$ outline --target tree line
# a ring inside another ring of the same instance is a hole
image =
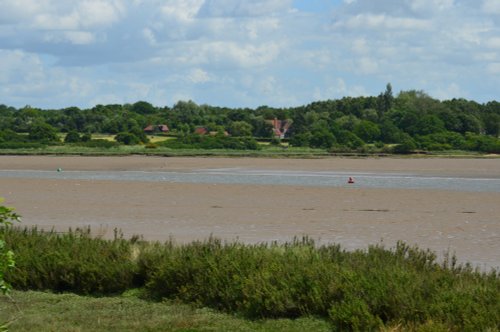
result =
[[[387,84],[386,89],[377,96],[346,97],[339,99],[314,102],[304,106],[283,108],[263,106],[255,108],[231,108],[197,104],[192,101],[180,101],[171,107],[157,107],[145,101],[128,104],[97,105],[87,109],[72,107],[61,109],[42,109],[26,106],[18,109],[0,104],[0,144],[19,141],[38,143],[54,142],[58,140],[58,133],[66,133],[67,142],[82,142],[91,141],[91,135],[99,133],[116,135],[117,141],[127,144],[147,143],[148,139],[143,129],[152,124],[167,124],[171,133],[186,140],[186,136],[191,136],[200,126],[213,133],[227,133],[234,137],[250,137],[256,139],[279,140],[273,129],[273,119],[286,120],[291,124],[284,138],[292,146],[318,148],[334,151],[354,151],[364,149],[368,146],[389,147],[396,152],[406,152],[416,150],[468,150],[495,153],[500,152],[500,103],[496,101],[481,103],[465,99],[437,100],[422,91],[413,90],[400,92],[394,97],[391,84]]]

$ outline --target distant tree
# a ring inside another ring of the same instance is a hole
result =
[[[464,149],[466,144],[464,137],[460,134],[455,132],[447,131],[436,133],[423,136],[417,136],[416,138],[421,148],[428,150],[436,150],[459,149]]]
[[[244,121],[236,121],[232,122],[229,128],[230,134],[237,137],[241,137],[252,136],[252,130],[253,130],[252,126],[248,123]]]
[[[356,116],[352,115],[347,115],[339,118],[335,120],[335,123],[340,126],[343,130],[353,131],[356,125],[357,124],[358,124],[360,120]]]
[[[59,142],[59,138],[57,132],[55,128],[48,124],[43,122],[37,122],[30,127],[28,136],[29,140],[33,141],[46,142]]]
[[[309,146],[313,148],[323,148],[328,149],[332,147],[336,141],[336,139],[334,135],[326,128],[320,128],[320,129],[313,131],[311,136],[309,140]]]
[[[139,139],[139,142],[146,143],[150,142],[149,141],[149,139],[145,133],[143,129],[142,130],[139,126],[135,126],[131,128],[130,127],[129,132],[135,136]]]
[[[6,129],[2,131],[0,131],[0,141],[9,142],[21,142],[26,140],[26,138],[10,129]]]
[[[86,133],[81,136],[81,141],[84,142],[88,142],[92,140],[92,138],[91,133]]]
[[[77,131],[73,130],[68,132],[64,140],[65,143],[76,143],[81,141],[81,139],[80,135]]]
[[[135,113],[146,115],[144,114],[152,114],[156,112],[156,111],[155,107],[151,104],[147,102],[143,101],[138,101],[132,105],[130,110]]]
[[[290,139],[289,143],[293,146],[298,147],[306,147],[310,146],[310,142],[313,136],[311,132],[307,131],[305,132],[295,133]]]
[[[407,134],[403,134],[400,143],[394,147],[394,152],[397,153],[405,154],[410,153],[416,149],[417,147],[415,142],[412,137]]]
[[[133,133],[127,132],[120,132],[115,136],[115,140],[120,143],[127,145],[135,145],[140,143],[141,142],[139,138],[135,135]]]
[[[378,97],[377,102],[378,106],[377,108],[379,117],[382,117],[384,113],[385,113],[391,109],[393,105],[394,99],[392,90],[392,86],[389,82],[386,86],[386,89],[384,93],[381,93]]]
[[[492,136],[497,137],[499,136],[500,132],[500,116],[499,114],[489,113],[491,114],[486,114],[484,117],[484,125],[485,133]]]
[[[471,114],[462,113],[458,115],[458,119],[459,119],[461,123],[461,127],[460,132],[463,134],[470,132],[477,134],[479,134],[480,133],[482,128],[480,120]]]
[[[361,147],[365,144],[363,140],[358,137],[357,135],[350,131],[346,130],[340,130],[337,134],[336,132],[337,143],[341,145],[350,149],[356,149]]]
[[[390,119],[386,118],[380,125],[380,139],[385,143],[395,143],[399,142],[401,135],[401,131]]]
[[[466,139],[466,149],[474,151],[478,151],[490,153],[500,153],[500,139],[494,137],[482,135],[472,133],[468,133],[465,135]]]
[[[407,132],[413,135],[426,135],[444,131],[445,127],[444,123],[437,115],[433,114],[428,114],[430,115],[425,115],[417,118],[415,122],[408,127],[407,128]]]
[[[353,132],[360,138],[364,141],[368,143],[374,142],[374,141],[378,140],[381,134],[381,133],[380,129],[378,125],[370,121],[364,120],[361,121],[355,125],[354,130]]]

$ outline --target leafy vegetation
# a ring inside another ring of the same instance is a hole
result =
[[[0,237],[0,293],[5,294],[10,291],[10,286],[5,280],[5,274],[14,267],[15,263],[13,251],[6,248],[5,242],[3,238],[4,237]],[[3,229],[12,225],[12,222],[19,221],[19,216],[12,210],[14,209],[1,205],[0,206],[0,228]],[[0,204],[4,200],[0,198]]]
[[[176,246],[171,240],[165,244],[144,242],[137,237],[125,241],[117,232],[113,241],[91,238],[89,230],[79,230],[63,234],[32,229],[9,228],[2,231],[9,249],[16,252],[16,269],[7,274],[7,279],[15,288],[71,292],[88,295],[118,294],[138,289],[137,294],[145,300],[173,300],[241,315],[250,319],[316,317],[327,320],[334,330],[373,330],[398,326],[401,330],[466,331],[496,330],[500,328],[500,276],[497,271],[483,272],[474,269],[469,265],[459,265],[453,256],[439,263],[434,253],[399,243],[395,248],[387,249],[381,246],[372,246],[367,249],[348,252],[335,245],[318,246],[308,238],[297,239],[290,243],[249,245],[237,243],[223,243],[216,239]]]
[[[253,137],[227,137],[223,135],[208,136],[204,136],[193,134],[189,134],[187,135],[183,135],[176,140],[169,140],[164,142],[163,146],[174,149],[219,149],[242,150],[258,150],[261,148]]]
[[[464,150],[485,153],[500,153],[500,103],[496,101],[480,104],[474,101],[462,99],[440,101],[432,98],[422,91],[402,91],[393,97],[392,87],[389,83],[379,96],[357,97],[345,97],[341,99],[314,102],[308,105],[288,108],[274,108],[262,106],[255,109],[245,108],[227,108],[196,104],[191,101],[179,101],[172,107],[156,107],[144,101],[122,105],[97,105],[89,109],[81,109],[74,107],[56,110],[41,110],[28,106],[18,109],[0,104],[0,149],[28,148],[26,144],[43,144],[37,148],[45,148],[61,143],[57,133],[65,134],[65,144],[76,144],[89,141],[89,135],[106,134],[115,136],[117,142],[124,145],[147,144],[149,140],[144,131],[148,126],[155,128],[164,124],[170,128],[168,135],[177,139],[165,144],[175,149],[183,148],[196,149],[255,149],[256,145],[249,139],[262,140],[283,139],[289,142],[291,147],[305,147],[335,152],[372,152],[371,146],[380,146],[377,151],[387,153],[408,153],[416,151],[437,151]],[[213,136],[224,136],[228,134],[233,138],[208,137],[210,133],[219,133]],[[199,133],[203,138],[195,138],[193,133]]]
[[[3,237],[0,236],[0,295],[5,295],[10,292],[11,288],[10,284],[5,280],[5,274],[10,270],[14,269],[15,263],[14,254],[12,250],[7,249]],[[13,224],[11,223],[19,220],[19,216],[12,210],[14,209],[1,205],[0,206],[0,228],[3,229]],[[9,324],[8,320],[0,319],[0,331],[6,331]],[[4,200],[0,198],[0,204]]]

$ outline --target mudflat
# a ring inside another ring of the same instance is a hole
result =
[[[90,226],[96,236],[112,237],[114,228],[120,229],[125,236],[142,235],[145,239],[164,241],[171,237],[179,243],[205,239],[211,235],[231,241],[236,240],[247,243],[290,240],[295,236],[307,235],[321,243],[339,243],[346,249],[366,248],[370,244],[384,243],[388,248],[400,240],[433,250],[440,256],[446,251],[456,254],[460,262],[469,262],[482,268],[500,267],[500,193],[418,189],[392,189],[233,184],[59,179],[9,178],[0,176],[0,196],[23,217],[22,225],[66,231],[70,228]],[[247,169],[295,171],[389,172],[500,179],[500,159],[382,158],[269,159],[259,158],[170,158],[137,156],[109,157],[0,156],[0,170],[40,170],[125,171],[189,171],[204,169],[243,168]]]

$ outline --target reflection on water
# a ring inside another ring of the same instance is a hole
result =
[[[372,188],[425,189],[434,189],[458,191],[487,192],[500,192],[500,179],[494,178],[449,177],[437,176],[427,176],[411,174],[374,172],[331,172],[309,171],[287,171],[255,170],[240,168],[229,168],[225,169],[204,169],[188,172],[159,172],[137,171],[60,171],[12,170],[0,170],[0,177],[19,178],[64,179],[98,180],[139,181],[193,183],[246,184],[283,185]],[[346,183],[349,177],[353,177],[355,181],[354,185]]]

